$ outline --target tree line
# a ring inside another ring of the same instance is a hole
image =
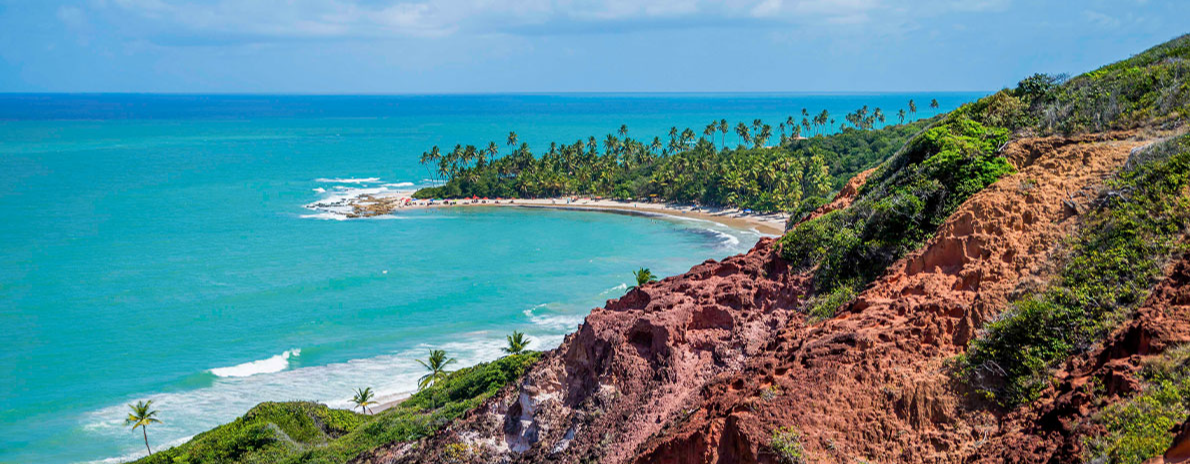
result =
[[[793,212],[816,208],[851,176],[888,157],[924,124],[913,120],[917,112],[916,102],[909,100],[907,109],[897,111],[897,123],[887,126],[888,118],[882,109],[865,106],[845,115],[841,124],[826,109],[814,114],[802,108],[800,121],[791,115],[774,127],[760,119],[730,125],[726,119],[709,122],[699,134],[690,128],[670,128],[667,142],[658,137],[646,141],[632,138],[626,125],[600,139],[592,136],[569,143],[553,142],[539,157],[511,131],[504,143],[508,154],[501,156],[501,145],[493,141],[482,147],[457,144],[450,152],[434,146],[420,157],[430,177],[442,185],[420,190],[414,196],[420,198],[459,198],[463,197],[538,198],[585,195],[627,200],[659,200],[712,206],[745,208],[768,212]],[[929,103],[931,109],[938,110],[936,98]],[[776,135],[776,145],[768,145]]]

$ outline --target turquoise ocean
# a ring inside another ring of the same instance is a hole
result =
[[[983,94],[621,94],[378,96],[31,95],[0,94],[0,395],[0,462],[128,461],[144,451],[140,436],[123,425],[128,403],[152,398],[164,423],[148,429],[156,450],[239,416],[259,401],[314,400],[345,408],[354,388],[370,386],[385,396],[411,390],[422,369],[415,361],[432,348],[444,348],[464,366],[498,357],[506,333],[526,331],[537,350],[555,347],[595,307],[623,294],[636,268],[648,267],[661,276],[679,274],[698,263],[747,251],[759,235],[702,221],[587,212],[494,208],[423,210],[364,220],[335,220],[302,207],[338,194],[415,188],[431,182],[417,157],[432,145],[503,143],[511,130],[541,154],[551,141],[570,142],[593,135],[600,139],[626,123],[633,138],[665,137],[669,127],[701,129],[712,120],[780,122],[806,108],[840,116],[865,104],[893,115],[913,97],[920,118],[935,114],[924,103],[935,97],[946,112]]]

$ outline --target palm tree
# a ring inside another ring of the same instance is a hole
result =
[[[513,147],[517,146],[518,142],[518,137],[516,133],[514,132],[510,132],[507,139],[507,144],[509,147]]]
[[[937,111],[939,107],[939,102],[935,99],[931,99],[929,106],[934,112],[935,116],[937,113]]]
[[[531,340],[525,337],[524,333],[514,330],[511,335],[507,336],[508,347],[501,349],[506,353],[515,355],[523,353],[526,349]]]
[[[364,413],[372,413],[368,406],[377,403],[372,400],[374,397],[374,393],[370,387],[367,387],[362,389],[358,389],[352,400],[355,405]]]
[[[629,288],[629,290],[640,288],[646,284],[658,281],[657,277],[651,273],[651,271],[647,268],[641,268],[633,273],[636,281],[636,285]]]
[[[709,138],[713,145],[713,137],[717,129],[717,122],[713,121],[709,125],[708,124],[702,133]]]
[[[913,99],[910,99],[908,103],[909,112],[911,116],[915,116],[917,109],[916,105]]]
[[[161,423],[161,421],[154,417],[159,413],[155,410],[150,410],[153,400],[146,401],[138,401],[136,406],[129,404],[130,412],[124,423],[131,424],[133,432],[137,427],[141,428],[147,450],[151,456],[152,454],[147,438],[147,426],[153,423]]]
[[[722,142],[724,149],[726,146],[726,136],[729,131],[729,127],[728,122],[724,119],[719,120],[718,129],[722,136]]]
[[[619,129],[618,132],[621,138],[626,138],[626,137],[628,133],[628,127],[624,124],[622,124]]]
[[[739,122],[736,127],[735,130],[740,139],[739,145],[743,146],[745,140],[750,140],[749,129],[747,125],[743,122]]]
[[[437,384],[443,380],[451,371],[446,370],[447,365],[458,362],[453,358],[448,358],[445,351],[440,349],[432,349],[428,361],[416,360],[418,362],[430,372],[418,380],[418,390],[420,391]],[[437,405],[432,396],[431,401],[432,407]]]
[[[904,124],[905,116],[906,118],[906,112],[904,108],[898,110],[897,116],[899,120],[900,124]]]

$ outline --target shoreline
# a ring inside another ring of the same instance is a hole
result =
[[[306,207],[320,212],[342,215],[344,219],[365,218],[390,214],[404,210],[480,207],[511,207],[603,212],[647,216],[669,216],[715,222],[736,229],[751,230],[764,236],[781,236],[790,215],[783,213],[766,214],[733,208],[700,207],[673,203],[635,202],[582,197],[531,199],[452,199],[435,201],[412,199],[407,195],[396,194],[383,196],[365,194],[330,204],[314,203]]]

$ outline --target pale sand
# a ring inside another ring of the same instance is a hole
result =
[[[377,403],[369,407],[369,413],[376,414],[396,406],[411,397],[412,393],[410,392],[401,392],[397,393],[389,394],[378,396],[376,401]]]
[[[615,213],[672,216],[716,222],[737,229],[753,230],[765,236],[778,236],[784,233],[788,215],[783,213],[764,214],[732,208],[728,209],[690,206],[671,203],[632,202],[603,199],[575,198],[473,200],[454,200],[431,202],[424,200],[413,200],[405,204],[395,197],[380,197],[362,196],[351,202],[355,209],[355,218],[381,215],[408,209],[479,207],[510,207],[605,211]]]

